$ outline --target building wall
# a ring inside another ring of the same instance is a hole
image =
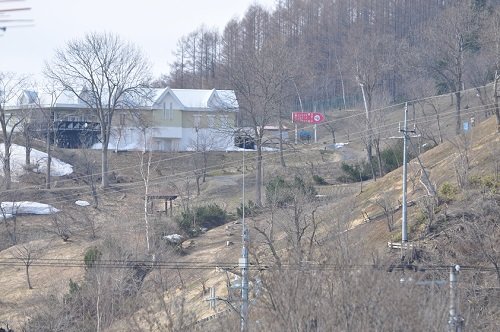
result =
[[[182,128],[203,128],[226,127],[234,127],[236,119],[236,115],[235,112],[211,111],[202,110],[198,111],[184,111],[182,119]]]

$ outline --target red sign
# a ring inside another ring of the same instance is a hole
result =
[[[304,123],[317,124],[323,122],[325,118],[323,114],[315,112],[293,112],[292,115],[292,121],[295,123]]]

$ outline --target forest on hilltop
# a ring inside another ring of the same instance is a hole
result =
[[[171,70],[162,83],[177,88],[238,88],[234,83],[234,69],[243,66],[269,68],[266,79],[276,81],[275,89],[280,90],[282,107],[289,111],[301,108],[308,111],[350,107],[362,103],[361,83],[365,88],[365,93],[372,107],[384,106],[393,101],[459,91],[471,87],[482,86],[492,81],[499,64],[499,1],[493,0],[454,1],[446,0],[423,1],[407,0],[278,0],[273,10],[269,11],[257,4],[250,6],[243,17],[229,21],[222,32],[202,26],[179,40]]]

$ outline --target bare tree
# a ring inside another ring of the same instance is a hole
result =
[[[434,77],[440,93],[451,92],[455,95],[456,123],[455,129],[456,134],[460,134],[462,126],[461,120],[462,98],[462,92],[465,87],[465,80],[468,60],[470,61],[471,55],[478,46],[477,35],[479,31],[480,13],[474,6],[471,1],[460,0],[454,3],[446,8],[439,20],[435,20],[429,24],[423,36],[423,40],[420,46],[420,50],[413,53],[417,56],[417,66],[423,69],[425,74],[431,77]]]
[[[206,182],[210,153],[216,146],[217,142],[212,134],[208,131],[204,131],[196,127],[196,139],[191,141],[189,148],[197,152],[192,155],[193,172],[195,176],[196,183],[197,189],[197,195],[200,196],[200,180],[204,183]]]
[[[22,116],[23,120],[22,124],[19,126],[24,140],[25,156],[25,165],[29,166],[31,163],[31,152],[33,148],[33,141],[35,133],[34,130],[35,128],[31,120],[32,107],[21,111],[26,114]]]
[[[46,64],[45,72],[46,76],[56,82],[64,89],[72,93],[95,114],[99,121],[102,146],[102,187],[106,188],[109,184],[108,175],[108,146],[111,134],[113,116],[116,110],[126,104],[130,105],[133,100],[137,108],[141,106],[141,101],[151,93],[146,88],[150,80],[148,63],[138,48],[122,40],[118,36],[106,33],[101,34],[91,33],[81,39],[68,42],[65,48],[58,50],[52,62]]]
[[[83,150],[83,165],[86,175],[82,178],[83,182],[89,186],[90,190],[93,200],[93,207],[98,210],[99,206],[99,198],[97,185],[96,166],[96,162],[89,152]]]
[[[262,202],[261,188],[262,184],[262,150],[264,134],[264,128],[277,118],[283,99],[286,95],[285,88],[293,79],[291,68],[290,52],[280,40],[269,41],[259,48],[252,51],[240,53],[237,61],[226,67],[226,74],[228,82],[235,90],[240,108],[241,120],[240,126],[247,126],[251,128],[256,147],[256,182],[255,203],[260,206]]]
[[[382,195],[375,200],[376,205],[380,207],[382,210],[387,222],[388,232],[392,232],[394,228],[394,215],[398,208],[395,204],[389,193],[384,192]]]
[[[500,79],[500,9],[497,7],[493,7],[486,20],[484,32],[480,35],[481,45],[481,53],[478,57],[482,62],[484,68],[478,67],[487,73],[487,80],[491,79],[492,72],[494,72],[493,101],[494,105],[494,110],[497,121],[497,132],[500,132],[500,111],[499,102],[500,96],[498,90],[498,86]],[[482,96],[481,91],[478,91],[481,98]]]
[[[394,50],[399,49],[403,45],[397,45],[393,35],[386,34],[375,37],[376,32],[365,26],[358,24],[353,28],[349,37],[349,41],[351,46],[348,50],[347,66],[350,68],[352,75],[359,86],[362,94],[365,113],[365,125],[364,142],[366,147],[367,157],[367,161],[371,164],[373,178],[376,178],[372,160],[372,150],[375,137],[374,136],[373,110],[375,106],[376,94],[383,90],[383,86],[384,78],[396,68],[396,56]]]
[[[27,79],[28,78],[11,73],[0,72],[0,128],[2,132],[2,136],[4,147],[1,159],[4,179],[4,185],[7,190],[11,188],[12,179],[11,176],[11,167],[10,162],[12,141],[14,133],[19,126],[21,126],[24,120],[22,114],[15,115],[8,112],[6,108],[7,104],[15,100],[27,84]]]
[[[456,148],[456,157],[454,161],[455,175],[456,175],[457,183],[460,188],[465,188],[468,183],[468,176],[470,168],[470,162],[471,144],[469,136],[464,134],[457,137],[453,140],[448,141]]]
[[[150,150],[149,152],[141,154],[141,158],[140,160],[141,164],[140,171],[144,186],[144,210],[145,234],[147,251],[149,254],[151,249],[150,242],[150,231],[149,210],[148,203],[149,205],[150,184],[150,180],[151,176],[150,176],[152,169],[152,153]],[[148,155],[146,160],[145,155]],[[159,166],[157,163],[155,167]]]
[[[40,255],[45,247],[41,242],[37,241],[33,241],[28,243],[22,244],[16,247],[13,253],[14,257],[22,262],[25,268],[25,272],[27,285],[29,289],[33,289],[30,278],[29,269],[33,263]]]
[[[4,227],[10,239],[12,245],[16,245],[18,241],[17,213],[21,203],[9,202],[3,202],[4,197],[0,197],[3,200],[0,204],[0,219],[4,225]]]
[[[42,91],[34,91],[35,95],[33,97],[32,102],[36,108],[36,112],[42,116],[35,116],[34,112],[30,112],[31,121],[40,121],[38,129],[42,132],[45,132],[45,142],[47,158],[46,165],[46,170],[45,185],[46,189],[51,189],[51,177],[52,155],[52,149],[51,147],[54,134],[54,111],[53,109],[62,91],[58,90],[51,82],[44,82],[43,85]],[[42,97],[42,93],[45,95]],[[32,127],[36,127],[33,124]]]
[[[74,219],[72,214],[61,212],[55,213],[50,215],[51,220],[51,224],[49,230],[52,234],[53,233],[63,240],[63,242],[67,242],[72,235],[73,234],[72,229],[72,225],[75,220]]]

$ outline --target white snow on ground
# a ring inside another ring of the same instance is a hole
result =
[[[271,152],[279,151],[280,150],[276,148],[266,147],[262,147],[262,151]]]
[[[253,152],[257,151],[254,149],[246,149],[240,148],[236,146],[234,146],[226,148],[225,152],[243,151],[248,151]]]
[[[336,149],[341,148],[345,145],[349,144],[348,143],[348,142],[344,143],[338,143],[334,144],[334,145]]]
[[[75,204],[79,206],[86,207],[84,206],[89,206],[90,204],[89,202],[81,200],[77,200],[76,202],[75,200]]]
[[[0,220],[5,220],[13,217],[13,215],[11,214],[4,213],[0,213]]]
[[[2,213],[7,214],[13,215],[22,214],[31,214],[42,215],[51,214],[59,212],[58,209],[50,205],[42,203],[27,201],[21,201],[19,202],[1,202],[0,206]]]
[[[242,151],[256,152],[256,149],[246,149],[240,148],[236,146],[232,146],[225,149],[225,152],[229,152]],[[277,148],[275,148],[263,146],[262,149],[262,151],[267,152],[272,152],[279,151],[279,149]]]
[[[144,144],[138,143],[134,143],[126,144],[120,143],[118,151],[143,151],[144,149]],[[101,150],[102,148],[102,143],[99,142],[92,145],[91,149],[97,150]],[[109,142],[108,147],[109,151],[115,151],[116,149],[116,144],[113,144],[113,142]]]
[[[11,166],[12,180],[15,181],[25,172],[25,147],[14,144],[11,145]],[[34,149],[31,150],[30,159],[34,172],[41,173],[45,173],[47,166],[47,153]],[[51,163],[51,175],[56,177],[70,174],[74,171],[72,165],[63,162],[56,158],[52,158]],[[3,163],[0,159],[0,175],[3,175]],[[3,154],[4,148],[3,142],[0,146],[0,154]]]
[[[178,244],[182,243],[183,239],[184,239],[183,236],[182,236],[178,234],[170,234],[172,235],[167,235],[163,237],[163,238],[169,242],[174,244]]]

